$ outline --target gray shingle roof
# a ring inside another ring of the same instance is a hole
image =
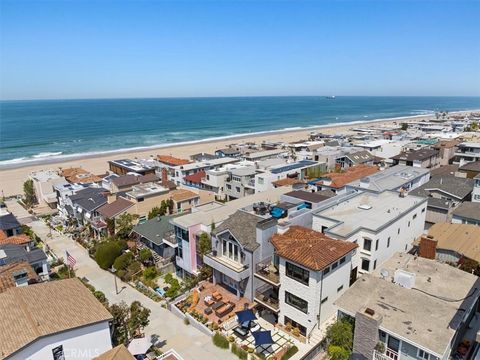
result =
[[[434,149],[425,148],[423,149],[416,150],[405,152],[403,152],[398,155],[392,157],[392,159],[398,160],[415,161],[421,161],[429,158],[434,156],[438,154],[438,150]]]
[[[264,219],[253,214],[248,213],[244,211],[238,210],[211,232],[215,235],[217,235],[225,231],[229,231],[240,244],[247,250],[253,252],[259,245],[256,241],[256,228],[258,223],[264,220]]]
[[[107,201],[105,194],[108,190],[101,188],[88,188],[81,190],[71,197],[72,203],[76,204],[81,207],[87,211],[92,211],[98,208],[106,203]]]
[[[459,166],[459,170],[467,171],[480,172],[480,161],[472,161],[474,162],[469,162],[460,167]]]
[[[474,202],[465,202],[461,204],[453,211],[453,216],[457,216],[459,217],[466,218],[474,220],[480,220],[480,203]]]
[[[6,230],[15,229],[21,227],[21,225],[13,214],[9,213],[0,217],[0,229],[2,230]]]
[[[156,217],[145,222],[146,223],[136,225],[131,231],[145,238],[158,245],[161,245],[166,234],[173,232],[173,226],[170,222],[171,217],[166,216],[162,216],[159,221],[157,217]]]
[[[5,252],[6,256],[5,262],[8,264],[15,262],[25,261],[31,264],[48,259],[46,255],[42,249],[36,248],[29,250],[31,251],[26,251],[22,245],[10,244],[4,244],[0,246],[0,250],[3,250]]]
[[[418,188],[411,191],[410,194],[419,196],[428,197],[431,190],[437,189],[441,191],[452,195],[458,199],[462,200],[470,194],[473,190],[474,180],[470,179],[460,178],[452,176],[434,176],[429,181]]]
[[[344,155],[348,158],[355,164],[360,164],[374,160],[374,156],[369,152],[365,150],[364,151],[360,151]]]

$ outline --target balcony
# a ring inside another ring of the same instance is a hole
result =
[[[278,287],[280,284],[280,278],[278,269],[273,265],[271,257],[261,262],[256,265],[255,270],[254,276],[274,286]]]
[[[203,259],[205,264],[210,266],[221,273],[231,278],[236,281],[240,281],[250,276],[250,270],[248,266],[244,264],[239,263],[226,257],[217,255],[213,251],[211,253],[204,255]]]
[[[275,289],[269,286],[262,286],[255,291],[255,295],[254,300],[258,303],[277,313],[280,311],[279,306],[278,293],[278,289]]]
[[[373,360],[397,360],[400,358],[399,357],[398,353],[391,349],[387,348],[385,352],[386,353],[377,352],[379,351],[374,350],[373,356]]]

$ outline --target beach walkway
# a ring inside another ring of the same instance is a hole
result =
[[[58,257],[66,258],[65,254],[67,250],[76,260],[75,271],[78,278],[85,278],[98,290],[103,292],[110,303],[117,303],[124,301],[128,304],[134,301],[140,301],[143,305],[151,310],[150,323],[145,329],[146,336],[157,335],[159,339],[159,345],[163,351],[173,348],[186,360],[195,359],[205,360],[214,359],[235,359],[234,355],[227,351],[218,348],[213,345],[211,338],[191,326],[187,326],[177,317],[157,303],[118,279],[117,280],[119,295],[115,290],[114,276],[110,273],[99,268],[95,261],[89,257],[87,250],[77,244],[69,237],[55,231],[50,232],[53,236],[49,239],[50,229],[43,221],[36,219],[31,219],[28,224],[33,230],[50,248]],[[8,208],[16,217],[25,218],[25,211],[14,199],[6,202]]]

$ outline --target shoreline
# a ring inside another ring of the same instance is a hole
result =
[[[145,146],[98,151],[92,151],[84,153],[64,154],[53,152],[51,153],[59,155],[50,156],[24,157],[0,161],[0,171],[18,169],[31,166],[52,164],[83,159],[90,159],[103,156],[127,154],[134,152],[144,152],[172,147],[180,147],[197,144],[222,141],[243,139],[249,137],[256,137],[281,134],[291,132],[310,131],[318,129],[328,129],[332,127],[342,127],[352,125],[358,125],[363,126],[369,124],[381,122],[392,122],[404,120],[413,120],[426,117],[429,118],[435,114],[424,114],[403,116],[388,118],[381,118],[370,120],[357,120],[302,127],[292,127],[275,130],[267,130],[248,133],[243,133],[192,140],[188,141],[167,143]],[[478,110],[462,110],[451,113],[460,113],[474,111]]]
[[[32,171],[73,167],[81,167],[95,174],[105,173],[108,169],[107,161],[116,159],[120,157],[133,159],[138,158],[148,158],[159,154],[170,155],[182,158],[189,158],[190,155],[201,152],[213,152],[235,141],[247,140],[259,143],[263,141],[271,141],[290,142],[302,140],[312,131],[319,128],[324,134],[351,133],[351,127],[363,128],[388,125],[401,121],[408,122],[426,120],[434,118],[434,113],[425,115],[414,115],[383,119],[361,120],[349,122],[324,124],[317,126],[293,128],[244,134],[238,134],[217,138],[202,139],[174,144],[163,144],[147,147],[124,149],[91,153],[65,155],[63,158],[55,157],[40,159],[32,159],[32,162],[11,164],[0,167],[0,187],[1,195],[7,197],[23,193],[23,183]],[[462,110],[449,113],[452,114],[462,114],[479,111],[477,110]]]

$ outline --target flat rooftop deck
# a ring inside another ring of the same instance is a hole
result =
[[[353,316],[358,312],[364,311],[367,307],[375,311],[375,316],[382,315],[381,329],[397,335],[434,352],[441,357],[445,351],[462,319],[465,314],[464,310],[469,308],[478,296],[479,292],[479,278],[473,275],[448,265],[422,258],[417,258],[408,254],[397,253],[372,274],[366,274],[359,278],[352,287],[345,292],[335,303],[339,308]],[[413,289],[404,288],[392,282],[396,269],[402,269],[416,275],[415,282]],[[381,274],[389,274],[383,279]]]
[[[326,208],[321,206],[320,210],[314,212],[314,216],[326,218],[338,223],[328,229],[328,233],[335,234],[345,238],[360,228],[365,228],[375,232],[379,231],[381,227],[401,216],[422,202],[426,205],[427,199],[410,195],[401,198],[398,192],[390,191],[385,191],[381,193],[358,193],[351,196],[339,197],[337,202],[334,197],[329,203],[335,202]]]

